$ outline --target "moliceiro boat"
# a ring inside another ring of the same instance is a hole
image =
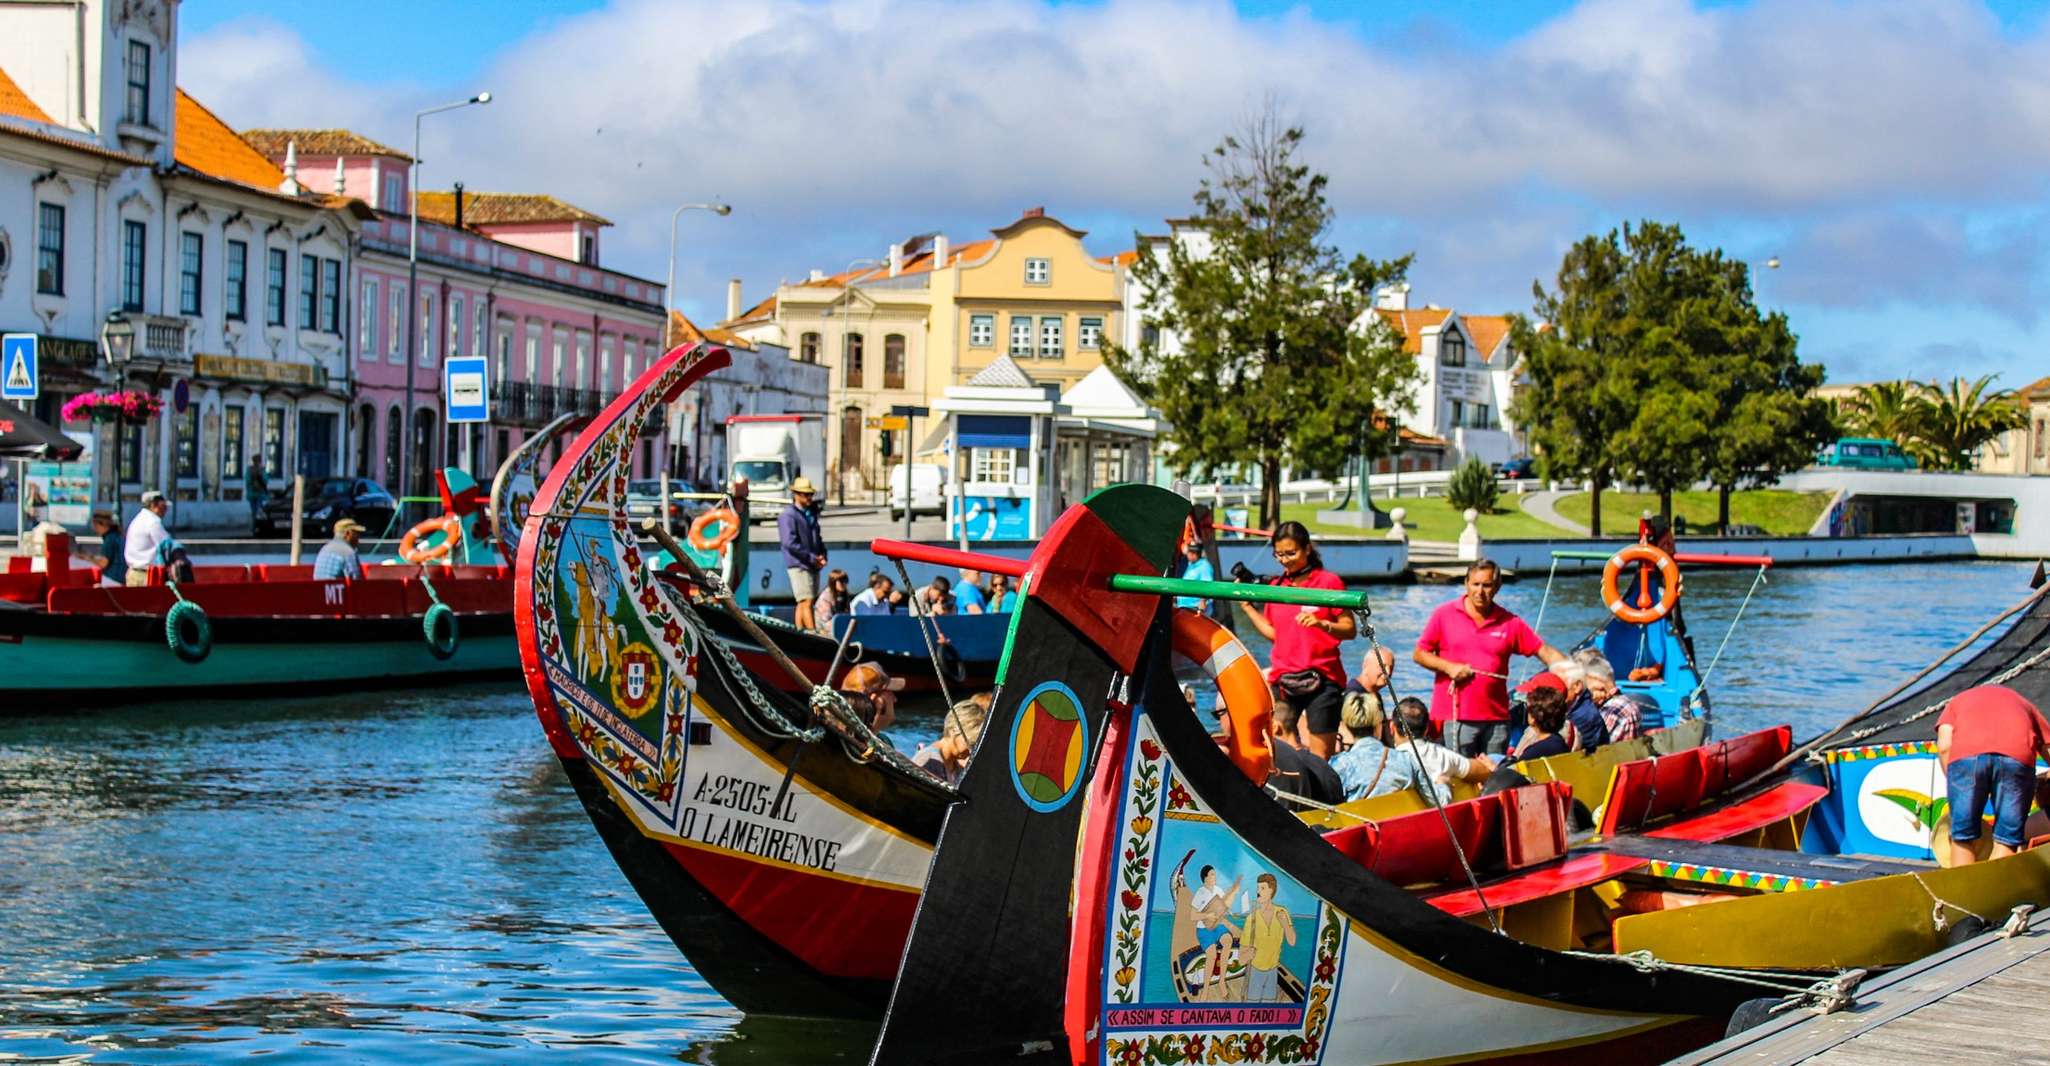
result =
[[[1816,823],[1852,807],[1822,762],[1803,762],[1785,726],[1615,765],[1590,838],[1568,833],[1569,782],[1540,783],[1321,832],[1283,810],[1200,725],[1167,668],[1174,617],[1163,603],[1139,636],[1121,630],[1102,650],[1134,661],[1117,700],[1081,708],[1076,727],[1096,761],[1077,770],[1077,787],[1051,796],[1036,787],[1037,747],[1002,740],[1037,735],[1037,712],[1000,699],[946,821],[873,1060],[879,1063],[1046,1061],[1083,1063],[1579,1061],[1592,1050],[1614,1061],[1653,1061],[1718,1037],[1737,1008],[1761,996],[1829,1006],[1847,1002],[1862,971],[1897,965],[1938,949],[1965,920],[2001,922],[2016,905],[2050,902],[2050,847],[1948,870],[1921,854],[1891,858],[1834,853],[1843,836]],[[1946,683],[1875,713],[1867,727],[1931,728],[1930,710],[1958,688],[1986,679],[2037,687],[2050,649],[2039,598],[2009,636]],[[1028,647],[1046,630],[1097,637],[1074,619],[1127,611],[1143,579],[1080,574],[1061,609],[1021,617],[1013,642]]]

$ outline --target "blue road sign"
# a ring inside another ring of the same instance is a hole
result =
[[[33,334],[7,334],[0,337],[0,399],[13,400],[32,400],[38,396],[38,336]]]
[[[487,359],[483,357],[459,357],[447,359],[443,369],[446,412],[446,421],[451,424],[482,423],[490,420],[487,380]]]

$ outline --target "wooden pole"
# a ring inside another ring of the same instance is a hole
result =
[[[668,531],[662,528],[656,518],[643,519],[642,526],[686,571],[694,582],[711,593],[726,612],[772,658],[788,677],[806,692],[815,685],[756,624],[737,603],[721,581],[706,574]]]
[[[303,510],[304,474],[295,474],[293,481],[292,516],[292,529],[289,561],[291,565],[299,565],[301,557],[303,538]]]

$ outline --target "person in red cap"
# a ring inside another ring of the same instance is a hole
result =
[[[1509,724],[1507,665],[1513,655],[1535,656],[1548,665],[1562,661],[1565,656],[1543,640],[1520,618],[1495,602],[1502,581],[1498,565],[1482,559],[1468,568],[1461,596],[1440,606],[1432,613],[1416,645],[1413,660],[1438,674],[1431,704],[1431,719],[1446,731],[1447,744],[1464,755],[1506,755]]]
[[[1968,689],[1951,698],[1937,724],[1937,747],[1945,762],[1953,866],[1976,862],[1975,843],[1983,833],[1983,814],[1990,800],[1995,820],[1992,859],[2013,855],[2025,842],[2025,823],[2035,791],[2034,767],[2038,753],[2050,754],[2050,725],[2036,706],[2009,687],[1988,684]]]

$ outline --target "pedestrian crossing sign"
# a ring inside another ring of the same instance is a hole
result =
[[[0,337],[0,399],[13,400],[32,400],[38,397],[37,345],[38,337],[34,334],[7,334]]]

